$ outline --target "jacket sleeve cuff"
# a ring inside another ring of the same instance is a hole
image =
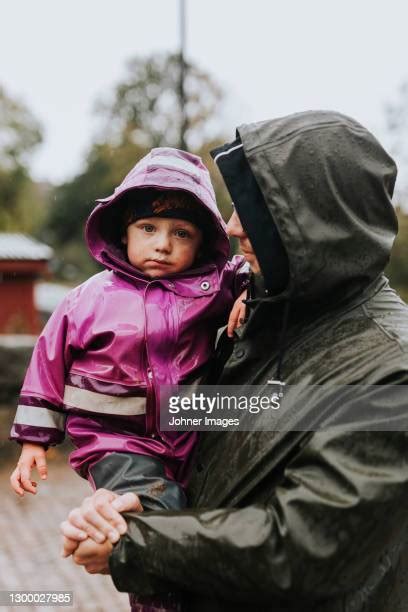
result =
[[[164,579],[155,579],[154,576],[148,574],[143,562],[143,553],[137,551],[131,539],[128,535],[123,535],[114,547],[109,559],[109,564],[111,577],[118,591],[123,592],[135,592],[140,595],[147,596],[152,596],[167,593],[173,589]]]
[[[9,438],[21,443],[28,442],[36,443],[45,446],[56,445],[63,441],[65,433],[65,424],[66,416],[62,411],[43,399],[30,397],[22,396],[19,404]]]

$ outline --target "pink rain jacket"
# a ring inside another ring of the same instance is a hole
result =
[[[48,446],[60,443],[67,432],[76,448],[70,457],[70,464],[83,476],[88,478],[88,468],[110,452],[132,452],[156,457],[164,461],[167,476],[185,484],[197,434],[193,432],[159,432],[159,386],[165,384],[176,384],[199,379],[212,354],[218,328],[226,323],[231,307],[246,283],[247,277],[241,256],[228,261],[229,246],[224,223],[218,211],[208,171],[197,156],[171,148],[156,148],[138,163],[111,196],[99,201],[88,220],[85,233],[91,255],[106,268],[70,292],[51,317],[37,341],[21,392],[20,400],[10,438],[21,442],[33,442]],[[127,262],[120,241],[120,196],[130,189],[147,188],[181,189],[190,193],[211,212],[214,223],[214,239],[208,260],[197,268],[159,279],[149,279]]]

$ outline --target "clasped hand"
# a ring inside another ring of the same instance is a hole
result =
[[[133,511],[142,512],[143,508],[137,495],[131,492],[119,495],[105,489],[98,489],[93,495],[84,499],[80,507],[73,509],[69,514],[67,520],[61,523],[61,529],[63,536],[63,544],[62,557],[72,556],[76,564],[84,566],[88,573],[109,573],[109,558],[114,545],[127,530],[127,524],[120,512]]]

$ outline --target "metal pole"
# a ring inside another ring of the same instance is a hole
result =
[[[185,93],[185,78],[186,70],[185,57],[186,35],[186,5],[185,0],[179,0],[180,4],[179,6],[180,16],[180,56],[179,60],[180,68],[179,93],[180,115],[180,149],[186,150],[185,134],[187,129],[187,119],[185,107],[186,98]]]

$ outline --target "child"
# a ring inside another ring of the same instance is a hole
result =
[[[31,471],[35,464],[43,480],[48,476],[45,455],[48,447],[62,442],[66,430],[76,449],[70,455],[70,465],[96,488],[103,486],[118,493],[132,490],[138,494],[145,509],[180,508],[185,505],[184,488],[187,481],[197,434],[193,432],[161,432],[159,428],[159,390],[161,385],[197,382],[202,378],[211,357],[218,328],[225,323],[237,297],[242,293],[247,281],[241,256],[228,261],[229,245],[224,224],[217,208],[208,171],[197,156],[171,148],[155,148],[133,168],[112,196],[101,200],[88,219],[85,235],[91,255],[106,269],[72,290],[53,314],[38,340],[25,379],[16,416],[10,437],[22,444],[21,456],[10,483],[17,494],[36,493],[36,483],[31,481]],[[230,331],[242,315],[242,302],[237,300],[230,323]]]

